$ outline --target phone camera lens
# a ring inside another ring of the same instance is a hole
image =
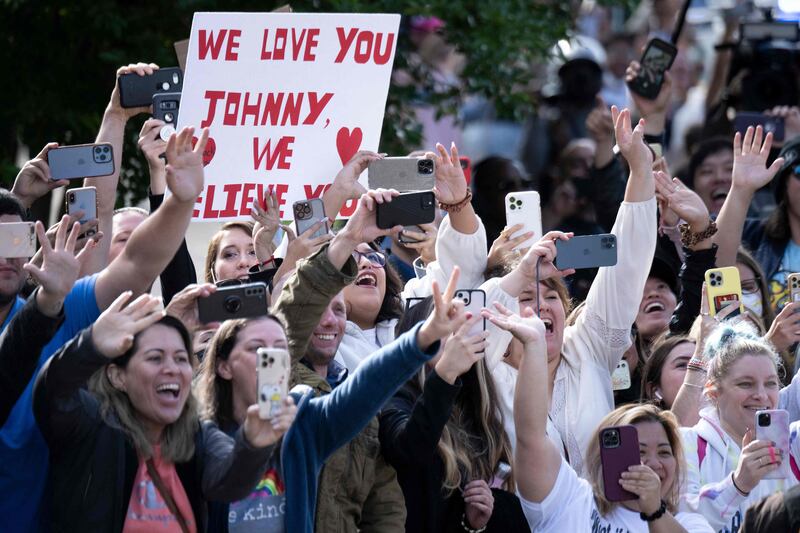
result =
[[[94,148],[95,153],[100,153],[102,150],[102,148],[98,146]]]
[[[418,172],[421,174],[433,174],[433,161],[428,159],[423,159],[418,162]]]
[[[176,71],[172,76],[172,80],[174,84],[178,84],[180,80],[179,75]]]
[[[771,417],[769,413],[760,413],[758,416],[758,425],[761,427],[766,427],[770,426],[771,422]]]
[[[70,193],[68,198],[70,203],[74,203],[75,201],[75,197],[74,193]]]
[[[515,210],[516,209],[516,205],[512,203],[512,204],[509,205],[509,207],[511,210]]]
[[[522,206],[522,202],[521,200],[517,200],[516,203],[517,206],[520,207]]]
[[[169,90],[170,86],[169,82],[163,82],[161,86],[162,90],[166,91]]]
[[[269,360],[268,361],[270,365],[274,364],[275,361],[273,357],[269,357]]]
[[[228,312],[234,314],[238,312],[241,308],[242,304],[241,299],[237,296],[228,296],[224,301],[224,309]]]
[[[267,367],[267,363],[266,361],[262,361],[262,367],[266,368]]]
[[[108,153],[110,149],[109,148],[108,146],[104,146],[103,148],[103,152],[106,153]]]
[[[615,430],[609,430],[603,433],[603,446],[606,448],[614,448],[619,446],[619,433]]]
[[[516,201],[515,197],[511,197],[510,196],[509,201],[511,204],[515,204],[516,202]]]

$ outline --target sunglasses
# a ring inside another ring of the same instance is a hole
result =
[[[386,256],[382,253],[376,251],[364,252],[359,251],[355,250],[352,255],[358,264],[362,258],[366,258],[372,266],[379,267],[384,267],[386,263]]]

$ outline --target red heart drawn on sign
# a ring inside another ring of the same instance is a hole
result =
[[[215,154],[216,148],[215,142],[213,138],[209,137],[202,155],[203,159],[203,167],[207,166],[212,160]],[[192,142],[192,147],[194,148],[199,138],[193,135]]]
[[[345,165],[359,149],[362,141],[362,131],[358,126],[351,131],[347,128],[343,127],[338,130],[336,141],[337,150],[343,165]]]

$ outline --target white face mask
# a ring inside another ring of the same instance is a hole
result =
[[[755,315],[761,319],[763,312],[762,298],[761,297],[760,291],[757,291],[753,293],[742,294],[742,303],[745,307],[747,309]]]

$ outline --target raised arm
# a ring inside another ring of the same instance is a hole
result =
[[[717,254],[717,267],[735,266],[737,251],[740,245],[748,208],[756,191],[770,182],[783,164],[784,158],[778,158],[768,167],[766,166],[772,144],[772,132],[763,137],[763,128],[759,125],[755,130],[749,126],[743,137],[740,132],[736,132],[733,143],[734,151],[734,160],[731,189],[723,204],[716,222],[719,229],[714,239],[719,248]]]
[[[45,237],[43,223],[36,221],[36,231],[42,245],[42,264],[40,268],[29,263],[23,267],[40,286],[34,294],[12,320],[0,337],[0,424],[2,424],[34,375],[41,351],[52,338],[64,319],[63,307],[64,301],[78,277],[82,264],[95,247],[93,241],[75,257],[74,250],[80,226],[77,222],[68,230],[65,215],[59,228],[53,247]]]
[[[515,315],[501,305],[496,304],[497,312],[484,310],[483,314],[496,326],[512,333],[523,345],[523,355],[518,372],[514,401],[514,422],[516,430],[515,470],[525,474],[517,476],[518,490],[523,499],[533,502],[541,502],[549,495],[555,484],[562,461],[560,453],[546,433],[549,401],[548,392],[550,387],[548,381],[547,354],[544,323],[529,309],[523,310],[523,316]]]
[[[469,320],[451,337],[446,341],[441,358],[426,378],[421,395],[415,398],[406,388],[400,391],[380,413],[380,437],[382,449],[390,462],[399,469],[403,465],[431,465],[443,430],[450,416],[455,399],[461,388],[460,377],[482,358],[486,345],[486,332],[473,336],[469,335],[469,328],[482,318],[477,316]]]
[[[344,204],[347,200],[360,198],[367,190],[359,182],[359,177],[368,166],[371,161],[384,157],[374,152],[363,150],[353,155],[336,176],[330,188],[324,193],[323,198],[325,213],[331,220],[335,219]]]
[[[129,119],[141,113],[149,111],[149,107],[125,108],[121,106],[119,94],[119,77],[124,74],[134,73],[140,76],[149,75],[159,68],[153,64],[139,63],[121,67],[117,70],[115,82],[108,105],[104,113],[101,125],[96,139],[97,143],[110,143],[113,149],[114,159],[114,173],[110,176],[84,179],[84,186],[94,186],[97,191],[97,212],[99,223],[99,228],[107,237],[101,240],[98,253],[94,254],[94,259],[91,266],[91,272],[100,272],[108,263],[108,256],[112,238],[113,214],[116,202],[116,194],[122,163],[122,158],[125,127]]]
[[[160,156],[166,152],[166,142],[160,138],[160,132],[166,123],[155,119],[148,119],[144,124],[140,133],[138,145],[147,160],[150,179],[149,193],[150,213],[154,213],[163,203],[166,190],[166,167],[165,160]],[[159,276],[161,284],[162,300],[166,307],[174,296],[188,286],[197,282],[196,271],[184,237],[174,256]]]
[[[171,260],[183,240],[191,218],[196,199],[203,187],[203,174],[202,155],[209,133],[205,128],[193,150],[191,145],[194,128],[185,128],[178,134],[173,133],[167,144],[167,181],[172,194],[157,211],[147,218],[132,234],[122,253],[99,275],[95,290],[98,307],[104,309],[123,291],[130,290],[137,294],[145,293]]]

